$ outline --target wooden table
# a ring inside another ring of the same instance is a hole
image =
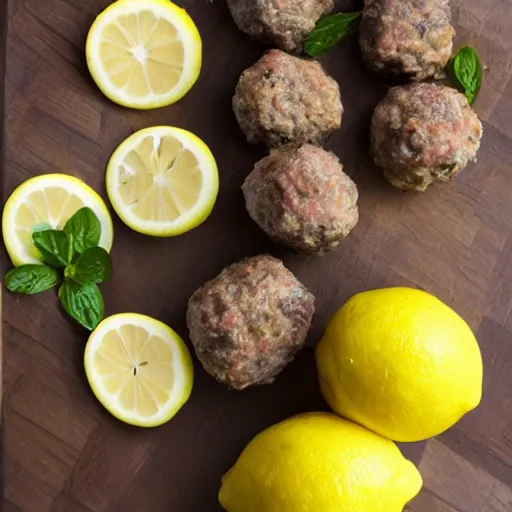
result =
[[[484,123],[485,133],[479,160],[450,185],[436,186],[423,195],[402,194],[387,185],[368,157],[368,125],[373,110],[386,88],[363,70],[354,37],[322,59],[328,70],[340,83],[346,112],[342,129],[328,141],[360,188],[360,223],[339,250],[323,258],[299,256],[270,242],[245,213],[240,185],[264,150],[246,144],[229,107],[238,75],[263,52],[233,25],[223,0],[180,0],[196,21],[204,39],[204,67],[199,83],[185,99],[172,107],[150,112],[130,111],[108,102],[95,87],[85,67],[84,40],[94,18],[109,2],[105,0],[0,0],[0,22],[8,21],[5,84],[3,198],[25,179],[42,173],[61,172],[79,176],[103,194],[105,163],[116,145],[135,130],[157,124],[177,125],[195,132],[211,146],[220,166],[221,190],[215,211],[204,226],[176,239],[158,240],[135,234],[115,218],[114,279],[103,287],[108,313],[136,311],[160,318],[187,338],[184,316],[189,295],[200,285],[236,259],[266,251],[280,257],[317,296],[317,314],[307,347],[272,385],[237,393],[229,391],[204,373],[198,363],[192,399],[171,423],[154,430],[133,429],[112,418],[91,394],[81,364],[87,333],[62,316],[53,293],[29,298],[3,295],[3,448],[5,512],[220,512],[216,497],[221,475],[230,467],[245,444],[264,428],[295,413],[326,408],[317,386],[313,350],[330,315],[354,292],[397,284],[421,287],[439,296],[466,318],[479,337],[485,364],[484,396],[481,406],[444,435],[424,443],[403,446],[404,453],[420,467],[426,487],[409,508],[411,512],[512,512],[512,3],[508,0],[460,0],[454,5],[460,42],[474,43],[488,68],[476,108]],[[348,1],[338,3],[343,10],[358,7]]]

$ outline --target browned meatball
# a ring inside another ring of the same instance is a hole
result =
[[[321,141],[329,134],[340,127],[343,109],[338,84],[326,74],[321,65],[316,61],[300,59],[278,50],[270,50],[258,62],[243,73],[238,83],[233,101],[233,108],[241,128],[251,143],[263,143],[270,147],[277,147],[290,144],[300,145],[307,142],[317,143]]]
[[[444,74],[443,70],[451,56],[455,31],[451,23],[451,15],[450,0],[366,0],[360,31],[360,44],[364,61],[371,72],[394,81],[421,81],[431,77],[441,78]]]
[[[293,52],[301,49],[305,40],[320,18],[331,11],[334,7],[334,0],[226,0],[233,18],[241,30],[248,34],[255,39],[265,43],[271,43],[286,51]]]
[[[298,149],[290,148],[275,150],[267,157],[260,161],[246,180],[243,186],[247,209],[254,221],[274,240],[289,246],[300,252],[321,254],[336,248],[355,226],[359,217],[357,204],[358,194],[356,185],[343,171],[342,165],[334,154],[312,145],[306,144]]]
[[[448,181],[461,171],[468,163],[475,160],[482,135],[482,124],[470,106],[465,96],[452,88],[433,84],[422,83],[392,88],[386,97],[377,107],[373,117],[371,131],[372,138],[371,151],[376,164],[382,168],[388,181],[397,188],[414,191],[423,191],[435,181]]]
[[[187,321],[191,339],[197,355],[205,370],[216,379],[232,388],[240,390],[252,385],[271,383],[274,379],[291,360],[303,345],[314,313],[314,297],[279,260],[266,254],[245,259],[226,268],[221,274],[194,293],[189,302]]]

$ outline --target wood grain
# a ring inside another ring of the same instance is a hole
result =
[[[6,39],[4,108],[0,105],[5,160],[0,162],[3,199],[23,180],[42,173],[63,172],[82,178],[104,196],[104,168],[113,148],[135,130],[157,124],[172,124],[194,131],[212,148],[221,170],[221,191],[215,211],[205,225],[177,239],[157,240],[135,234],[115,219],[114,278],[104,288],[108,313],[134,311],[160,318],[187,338],[184,315],[188,298],[197,287],[236,259],[266,251],[280,257],[317,296],[318,312],[306,348],[272,386],[235,393],[215,383],[198,365],[192,398],[172,422],[156,430],[138,430],[119,423],[103,410],[88,388],[81,363],[87,334],[64,318],[52,293],[34,297],[3,296],[3,512],[220,512],[216,497],[222,474],[230,467],[245,444],[264,428],[295,413],[326,408],[317,388],[313,351],[329,316],[354,292],[391,285],[416,286],[436,294],[464,316],[478,335],[486,365],[483,404],[444,435],[424,443],[402,446],[404,453],[420,467],[426,489],[407,507],[410,512],[512,512],[512,41],[510,0],[455,0],[459,42],[475,44],[487,67],[484,86],[475,106],[486,127],[479,159],[452,184],[433,188],[423,195],[405,195],[388,186],[368,156],[368,125],[373,109],[386,92],[383,85],[364,71],[354,37],[322,59],[327,69],[340,82],[346,113],[342,129],[327,144],[337,153],[360,189],[361,222],[339,250],[323,258],[299,256],[268,241],[245,213],[240,185],[264,150],[246,145],[230,109],[231,96],[241,71],[255,61],[263,50],[235,28],[223,1],[181,0],[197,23],[204,39],[204,68],[198,84],[184,100],[171,107],[143,113],[120,108],[105,99],[90,80],[84,60],[84,39],[95,16],[108,4],[108,0],[3,0],[0,5],[0,30]],[[339,1],[339,8],[354,9],[357,3]]]

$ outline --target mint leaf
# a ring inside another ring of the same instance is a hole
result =
[[[50,289],[58,283],[59,279],[59,273],[54,269],[45,265],[27,264],[14,268],[7,272],[4,279],[4,284],[9,291],[25,294],[33,295]]]
[[[65,232],[56,230],[46,230],[33,233],[32,237],[35,246],[40,251],[44,262],[56,268],[61,268],[67,266],[72,260],[74,253],[72,239]]]
[[[470,47],[462,47],[459,51],[450,61],[448,65],[448,71],[454,80],[455,84],[459,90],[464,93],[470,104],[472,104],[481,87],[483,75],[482,69],[479,58],[474,49]]]
[[[60,302],[65,311],[78,323],[90,331],[94,330],[103,317],[104,311],[104,302],[101,292],[96,284],[82,285],[70,279],[66,279],[60,288],[58,293]]]
[[[304,50],[308,54],[314,57],[319,56],[337,44],[343,39],[357,32],[361,21],[362,11],[358,11],[350,13],[339,13],[326,16],[320,19],[306,41]]]
[[[99,219],[91,209],[87,207],[83,207],[76,212],[67,222],[64,227],[64,231],[73,238],[74,250],[81,255],[87,248],[96,247],[99,243],[101,235],[101,225]]]
[[[103,282],[111,277],[112,271],[112,265],[110,257],[107,251],[100,247],[94,247],[86,250],[78,259],[75,264],[66,268],[66,275],[73,278],[77,282],[84,285],[91,284],[97,284]]]

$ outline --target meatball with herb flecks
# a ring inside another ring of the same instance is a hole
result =
[[[372,72],[386,79],[397,82],[410,81],[420,81],[430,78],[443,78],[444,69],[452,53],[455,31],[451,23],[451,15],[450,0],[366,0],[359,35],[362,55],[368,69]]]
[[[253,171],[246,180],[243,186],[247,209],[251,217],[273,240],[291,247],[299,252],[315,254],[323,254],[336,248],[355,226],[359,217],[357,204],[358,192],[355,183],[343,172],[343,168],[338,159],[334,154],[316,146],[306,144],[299,148],[285,148],[272,151],[270,155],[257,163]]]
[[[320,18],[331,11],[334,7],[334,0],[226,0],[233,18],[240,29],[255,39],[264,43],[274,44],[283,50],[290,52],[301,50],[305,40]]]
[[[301,145],[307,142],[318,143],[341,126],[343,108],[341,103],[339,87],[335,80],[328,76],[317,61],[300,59],[278,50],[270,50],[255,65],[244,71],[238,83],[233,100],[233,108],[241,129],[246,135],[249,142],[265,144],[269,147],[278,147],[291,144]]]
[[[475,161],[482,135],[482,124],[468,102],[465,96],[453,88],[427,83],[422,83],[392,88],[384,99],[377,107],[373,116],[371,130],[371,150],[375,163],[383,169],[386,179],[394,186],[400,189],[412,191],[425,191],[429,185],[437,181],[448,181],[458,174],[470,161]]]
[[[268,255],[260,255],[232,264],[194,293],[189,302],[187,320],[191,340],[198,358],[206,371],[220,382],[239,390],[255,385],[271,383],[304,345],[314,312],[314,297],[279,260]]]

